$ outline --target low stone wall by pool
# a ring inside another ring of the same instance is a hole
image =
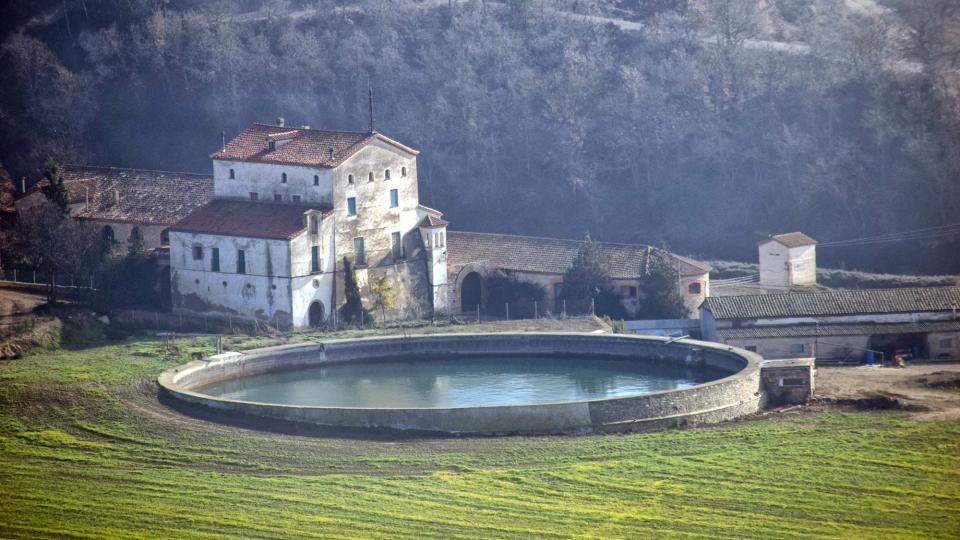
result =
[[[756,412],[762,406],[759,355],[727,346],[686,339],[676,341],[650,336],[560,333],[452,334],[406,337],[387,337],[329,341],[319,344],[300,344],[266,348],[242,353],[226,353],[200,361],[195,361],[164,372],[158,379],[163,392],[174,398],[207,409],[256,417],[268,426],[271,420],[341,428],[363,428],[463,434],[580,433],[641,430],[719,422]],[[689,388],[631,396],[595,400],[523,405],[447,408],[343,408],[255,403],[214,397],[193,391],[209,383],[267,372],[336,363],[499,355],[584,355],[647,362],[666,362],[697,366],[709,366],[729,372],[729,376]]]

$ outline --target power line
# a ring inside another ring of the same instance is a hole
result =
[[[844,240],[820,243],[817,247],[840,247],[905,241],[910,240],[926,240],[951,237],[956,235],[960,235],[960,223],[952,224],[887,234]]]

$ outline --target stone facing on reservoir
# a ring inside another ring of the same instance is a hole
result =
[[[719,344],[688,340],[671,341],[663,337],[564,333],[515,334],[457,334],[410,337],[386,337],[329,341],[321,344],[287,345],[240,353],[227,353],[202,361],[195,361],[164,372],[158,380],[163,392],[174,398],[203,408],[262,419],[339,428],[360,428],[458,434],[507,434],[580,433],[641,430],[720,422],[756,412],[763,403],[760,381],[759,355]],[[696,366],[709,366],[727,371],[731,375],[689,388],[631,396],[593,400],[523,405],[446,408],[341,408],[255,403],[214,397],[193,391],[209,383],[267,372],[338,363],[490,355],[585,355],[645,362],[665,362]]]

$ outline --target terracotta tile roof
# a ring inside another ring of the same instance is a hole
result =
[[[233,200],[216,199],[195,211],[171,228],[172,231],[193,232],[236,237],[246,237],[276,239],[287,239],[292,238],[306,229],[304,213],[312,209],[328,212],[329,209],[312,206]]]
[[[71,211],[74,217],[86,219],[160,225],[170,225],[175,224],[194,210],[213,199],[213,175],[182,172],[172,172],[95,166],[63,165],[60,169],[70,204],[82,206]],[[40,189],[48,183],[43,179],[27,192],[21,199],[37,199],[43,196]]]
[[[960,287],[918,287],[912,288],[842,290],[814,293],[708,297],[701,306],[718,319],[768,318],[837,315],[846,315],[946,311],[960,308]]]
[[[461,266],[472,263],[480,263],[499,268],[518,271],[558,274],[564,274],[578,253],[582,241],[550,238],[453,231],[447,231],[447,247],[448,265]],[[597,242],[601,252],[605,255],[611,277],[615,279],[637,279],[647,259],[648,251],[656,248],[639,244],[621,244]],[[709,272],[711,268],[703,263],[669,253],[681,275],[699,275]]]
[[[960,321],[923,321],[925,322],[902,323],[844,324],[818,325],[767,326],[730,329],[718,329],[718,334],[722,339],[737,339],[793,337],[834,336],[861,335],[942,332],[953,332],[960,331]]]
[[[331,131],[254,123],[226,144],[224,148],[210,155],[211,159],[297,165],[331,168],[335,167],[374,140],[380,140],[413,154],[417,152],[378,133],[365,133],[341,131]],[[270,150],[267,140],[280,141],[287,141]]]
[[[809,245],[816,245],[817,241],[801,232],[791,232],[772,236],[759,242],[761,244],[771,240],[776,241],[789,248],[799,247]]]
[[[427,214],[421,222],[419,226],[422,227],[444,227],[450,224],[449,222],[442,219],[441,218],[431,214]]]

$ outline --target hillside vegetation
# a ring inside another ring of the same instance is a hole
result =
[[[48,155],[62,161],[167,169],[209,170],[208,154],[219,146],[221,129],[230,138],[249,123],[284,116],[291,125],[366,130],[368,85],[376,96],[376,129],[419,149],[422,201],[444,210],[455,228],[582,238],[662,244],[692,255],[731,258],[750,257],[755,238],[799,228],[824,242],[954,222],[960,205],[960,4],[952,0],[527,0],[503,2],[480,0],[261,0],[200,2],[195,0],[17,0],[7,3],[0,52],[0,70],[13,84],[0,85],[0,157],[16,178],[39,169]],[[824,253],[825,262],[892,272],[960,272],[957,242],[910,243]]]
[[[362,439],[296,437],[243,430],[180,416],[156,402],[155,375],[187,359],[190,351],[210,351],[210,338],[178,339],[178,354],[151,339],[86,344],[0,363],[0,536],[7,538],[73,537],[194,538],[248,537],[271,538],[363,537],[452,538],[598,537],[911,538],[955,538],[960,532],[960,421],[917,422],[895,413],[835,413],[750,421],[713,428],[611,436],[557,437]],[[250,346],[253,342],[228,341],[231,346]]]

